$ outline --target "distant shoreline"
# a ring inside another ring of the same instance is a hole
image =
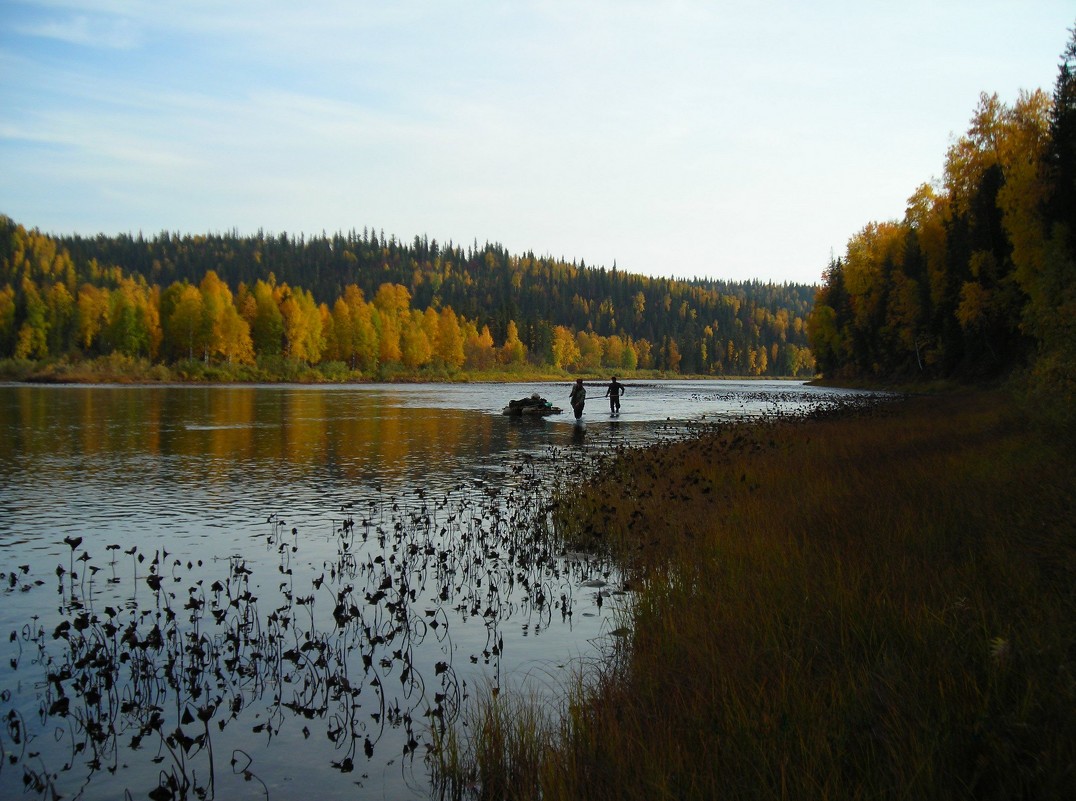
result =
[[[386,370],[383,374],[367,376],[355,371],[328,372],[303,364],[288,364],[283,372],[245,365],[206,365],[200,362],[186,362],[174,365],[152,364],[143,359],[104,357],[96,360],[76,362],[33,362],[10,360],[0,360],[0,382],[33,385],[79,385],[112,384],[156,386],[169,385],[214,385],[303,384],[316,385],[438,383],[450,384],[471,383],[499,384],[512,383],[569,382],[581,377],[587,383],[607,383],[613,375],[626,381],[713,380],[744,381],[816,381],[818,377],[674,374],[658,371],[598,371],[577,372],[537,370],[466,371],[453,373]]]

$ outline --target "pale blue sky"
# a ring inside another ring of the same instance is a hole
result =
[[[866,222],[902,217],[906,199],[920,183],[940,176],[948,144],[965,132],[982,90],[1013,103],[1020,89],[1053,89],[1060,53],[1076,20],[1072,0],[680,2],[412,2],[233,0],[0,0],[0,213],[49,233],[257,232],[330,233],[369,226],[409,242],[416,234],[463,245],[499,241],[513,254],[527,251],[652,275],[813,282]]]

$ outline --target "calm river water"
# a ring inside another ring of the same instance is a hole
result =
[[[537,524],[560,469],[603,449],[682,436],[705,422],[805,410],[852,394],[793,382],[629,381],[620,418],[610,418],[602,385],[592,385],[584,418],[511,419],[499,413],[509,400],[537,392],[567,410],[568,384],[157,387],[0,385],[0,651],[0,796],[115,798],[306,798],[316,786],[318,798],[426,798],[430,792],[425,756],[431,726],[454,722],[468,697],[490,686],[536,685],[555,691],[564,669],[615,647],[616,608],[629,603],[611,567],[580,554],[563,554]]]

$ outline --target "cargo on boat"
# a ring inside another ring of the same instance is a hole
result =
[[[502,414],[510,416],[545,416],[562,413],[562,409],[554,406],[546,399],[535,393],[529,397],[517,400],[511,400],[507,406],[502,410]]]

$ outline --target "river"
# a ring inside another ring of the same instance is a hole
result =
[[[273,386],[0,386],[0,635],[4,644],[0,670],[0,798],[23,793],[88,798],[304,798],[316,786],[318,798],[427,798],[430,791],[425,760],[430,726],[453,723],[472,694],[531,682],[554,693],[565,673],[613,646],[618,609],[630,604],[612,566],[582,554],[566,554],[536,525],[556,478],[599,451],[684,436],[711,422],[809,410],[856,394],[785,381],[627,381],[621,416],[610,417],[603,384],[591,384],[583,420],[574,421],[567,404],[569,384]],[[509,400],[538,393],[566,410],[562,415],[522,420],[499,414]]]

